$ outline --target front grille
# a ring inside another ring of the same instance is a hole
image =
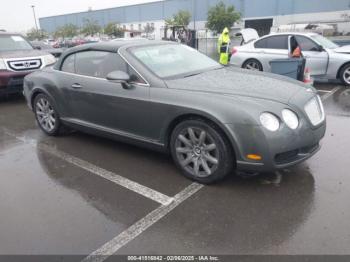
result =
[[[42,64],[42,63],[41,59],[31,59],[29,60],[25,60],[9,61],[7,62],[10,69],[14,70],[15,71],[24,71],[33,70],[41,68]]]
[[[314,126],[316,126],[323,122],[325,118],[325,115],[323,105],[321,100],[319,96],[316,96],[312,99],[306,104],[304,109],[309,119]]]
[[[18,76],[20,77],[12,77],[8,82],[8,86],[23,86],[24,77],[22,76]]]

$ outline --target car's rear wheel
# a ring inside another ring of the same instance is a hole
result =
[[[205,184],[210,184],[218,181],[224,178],[232,170],[234,159],[229,143],[221,131],[213,125],[201,119],[195,120],[187,120],[179,124],[172,133],[170,144],[172,156],[177,166],[185,176],[192,180]]]
[[[347,86],[350,86],[350,64],[345,65],[341,70],[340,73],[340,78],[343,84]]]
[[[40,94],[35,97],[33,105],[36,118],[38,124],[41,129],[47,134],[51,136],[55,136],[60,134],[63,128],[62,124],[61,123],[57,112],[51,100],[47,95],[43,94]]]
[[[263,71],[263,69],[262,65],[258,60],[254,59],[250,59],[248,60],[243,64],[242,68],[255,71]]]

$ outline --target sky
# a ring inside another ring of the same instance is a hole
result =
[[[33,12],[31,6],[34,5],[37,18],[76,12],[87,11],[90,7],[94,10],[106,8],[152,2],[159,1],[157,0],[2,0],[0,11],[0,29],[4,29],[7,31],[24,33],[30,29],[35,27]]]

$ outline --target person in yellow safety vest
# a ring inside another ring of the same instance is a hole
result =
[[[218,51],[220,55],[220,63],[223,65],[228,65],[230,57],[230,50],[229,52],[230,42],[229,29],[227,28],[225,28],[219,38],[218,43]]]

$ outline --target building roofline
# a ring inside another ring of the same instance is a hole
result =
[[[158,0],[156,1],[147,3],[135,4],[120,6],[107,8],[99,9],[88,11],[75,12],[62,14],[50,16],[40,17],[39,20],[42,19],[52,18],[64,16],[82,14],[86,14],[94,12],[106,11],[120,8],[120,9],[130,7],[138,6],[142,6],[159,3],[163,3],[167,1],[173,1],[171,0]]]

